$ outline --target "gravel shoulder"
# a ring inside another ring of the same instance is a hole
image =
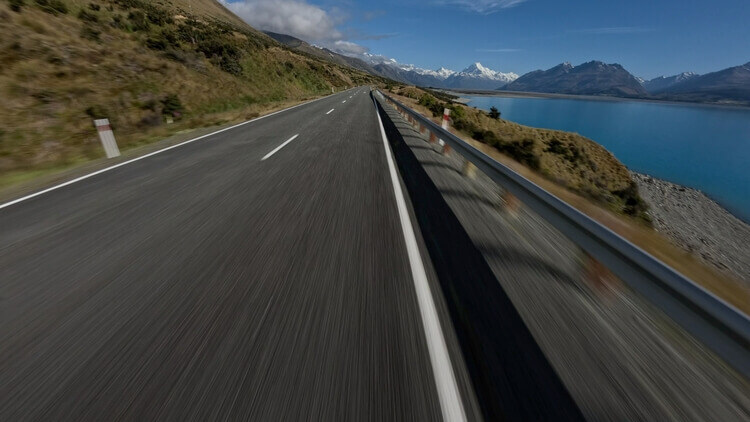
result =
[[[701,258],[705,262],[740,279],[750,289],[750,225],[736,217],[700,191],[655,178],[648,175],[631,172],[633,179],[637,183],[641,195],[650,205],[649,214],[652,218],[656,230],[666,235],[677,245]]]

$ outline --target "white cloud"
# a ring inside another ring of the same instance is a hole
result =
[[[294,36],[307,41],[332,41],[341,40],[343,35],[336,27],[342,22],[343,16],[338,13],[330,13],[320,7],[298,0],[245,0],[234,2],[229,2],[225,0],[220,0],[224,5],[252,26],[258,29],[281,33]]]
[[[370,51],[369,48],[349,41],[339,40],[334,42],[331,49],[343,55],[359,57]]]
[[[526,1],[527,0],[437,0],[437,3],[448,6],[457,6],[477,13],[488,14],[494,13],[500,10],[516,6]]]

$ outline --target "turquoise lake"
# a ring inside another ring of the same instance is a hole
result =
[[[601,144],[632,170],[701,190],[743,220],[750,221],[750,109],[742,108],[632,101],[613,101],[577,99],[521,98],[494,96],[468,96],[470,105],[487,111],[493,104],[502,114],[502,118],[525,125],[576,132]]]

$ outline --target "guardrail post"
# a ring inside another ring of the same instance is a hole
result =
[[[419,130],[420,134],[423,134],[424,133],[426,128],[425,127],[422,123],[419,123]]]
[[[450,109],[446,108],[445,107],[442,122],[442,128],[446,130],[450,129],[449,128],[449,123]],[[440,138],[439,143],[442,148],[441,152],[442,154],[446,154],[451,151],[450,150],[450,146],[445,143],[442,139],[441,140]]]
[[[429,141],[430,143],[434,143],[437,142],[437,138],[434,132],[430,131],[429,137]]]
[[[579,249],[581,256],[581,263],[583,271],[583,281],[591,286],[595,291],[600,293],[612,290],[618,286],[619,282],[618,278],[603,264],[588,253],[581,249]]]
[[[476,176],[476,172],[477,168],[474,164],[467,160],[465,160],[464,163],[463,167],[462,174],[470,179],[474,179]]]
[[[501,197],[504,203],[504,208],[507,213],[512,216],[517,216],[519,212],[521,205],[520,200],[506,189],[505,189]]]

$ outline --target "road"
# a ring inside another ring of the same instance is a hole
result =
[[[475,360],[482,355],[459,344],[436,274],[399,175],[369,89],[361,87],[307,103],[152,154],[0,206],[0,420],[478,420],[485,416],[579,419],[580,414],[520,320],[508,307],[509,320],[482,324],[517,339],[501,347],[498,361],[513,368],[495,368],[476,379],[467,369],[487,366]]]
[[[440,407],[377,118],[365,88],[333,96],[143,159],[0,210],[0,291],[3,321],[0,333],[0,420],[222,419],[271,420],[294,419],[333,420],[440,419]]]

